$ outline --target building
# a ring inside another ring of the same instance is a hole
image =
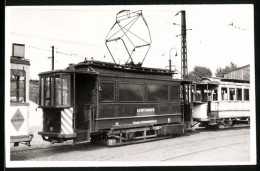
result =
[[[232,79],[248,80],[250,80],[250,64],[243,66],[232,70],[226,73],[225,72],[223,77],[225,78]]]

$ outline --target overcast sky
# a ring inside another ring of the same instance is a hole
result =
[[[181,37],[175,37],[180,34],[181,28],[173,23],[181,24],[181,15],[174,16],[179,10],[186,10],[186,21],[187,29],[193,29],[187,31],[188,65],[188,70],[191,71],[195,65],[204,66],[209,67],[214,74],[217,67],[224,67],[233,61],[238,67],[252,63],[254,58],[254,38],[253,5],[167,5],[157,6],[97,6],[53,7],[6,7],[6,57],[8,60],[11,55],[12,43],[20,43],[26,45],[25,54],[25,58],[30,59],[31,63],[30,77],[33,79],[38,78],[38,72],[47,71],[51,69],[51,59],[47,58],[51,56],[51,46],[55,45],[55,69],[62,69],[68,66],[69,63],[77,63],[84,60],[85,58],[112,62],[113,61],[105,45],[105,39],[110,29],[116,21],[116,14],[122,10],[141,10],[149,28],[152,42],[151,47],[143,64],[146,67],[154,67],[166,69],[168,65],[169,55],[170,49],[175,47],[179,56],[175,57],[175,50],[172,50],[172,62],[180,72],[181,44]],[[114,45],[113,46],[117,62],[120,54],[123,50]],[[233,22],[233,26],[228,25]]]

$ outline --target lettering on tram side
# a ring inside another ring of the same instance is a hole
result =
[[[155,109],[153,108],[139,108],[141,109],[137,109],[137,116],[154,115],[155,113]]]
[[[157,123],[157,120],[148,120],[146,121],[134,121],[133,124],[138,124],[151,123]]]

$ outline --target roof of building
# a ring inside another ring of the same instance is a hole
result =
[[[246,68],[250,66],[250,64],[247,65],[233,69],[233,70],[223,73],[223,74],[227,74],[237,70],[240,70]]]

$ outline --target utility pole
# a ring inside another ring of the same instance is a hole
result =
[[[52,50],[52,58],[51,56],[52,60],[52,70],[54,70],[54,46],[51,46]]]
[[[184,10],[180,11],[181,13],[181,64],[182,62],[181,67],[182,67],[181,71],[181,75],[182,79],[186,80],[187,78],[188,80],[188,74],[187,57],[187,49],[186,32],[186,14]]]

